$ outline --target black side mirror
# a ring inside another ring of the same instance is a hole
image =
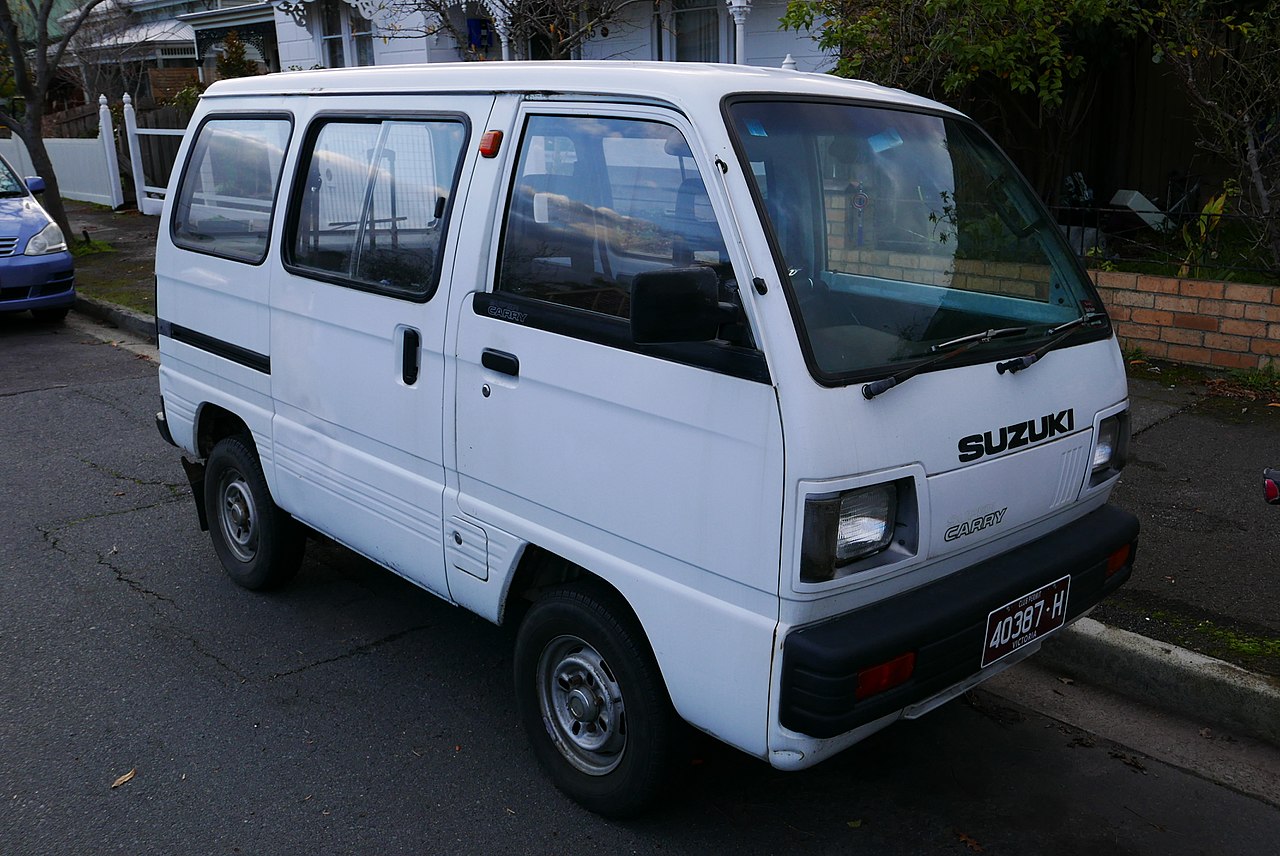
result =
[[[631,285],[631,328],[633,340],[641,344],[711,341],[719,337],[720,325],[736,321],[739,307],[719,300],[719,279],[716,271],[707,265],[687,268],[663,269],[643,272],[636,275]]]

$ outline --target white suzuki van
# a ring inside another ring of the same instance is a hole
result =
[[[635,813],[660,789],[681,719],[783,770],[808,767],[898,719],[917,717],[1038,649],[1043,639],[1085,613],[1129,577],[1139,528],[1134,517],[1106,504],[1126,457],[1128,407],[1122,360],[1102,302],[1045,210],[988,136],[952,109],[901,92],[821,75],[743,67],[587,62],[402,66],[273,75],[214,84],[202,98],[173,172],[157,249],[157,325],[161,353],[162,433],[185,452],[201,523],[231,578],[250,589],[280,585],[298,569],[308,531],[320,532],[456,605],[517,628],[515,700],[537,757],[559,787],[595,812]]]

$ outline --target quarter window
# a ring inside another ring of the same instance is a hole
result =
[[[214,118],[202,124],[192,147],[173,214],[172,235],[175,244],[193,250],[257,264],[265,257],[272,213],[291,125],[287,119],[263,118]]]
[[[465,125],[455,120],[413,121],[327,121],[313,135],[314,142],[301,174],[306,177],[291,212],[288,263],[300,272],[358,287],[423,300],[435,290],[446,215],[451,199],[466,136]]]

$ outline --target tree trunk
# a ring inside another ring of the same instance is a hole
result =
[[[26,146],[36,173],[45,180],[46,188],[41,200],[42,205],[62,230],[69,245],[73,239],[69,221],[60,192],[56,174],[45,146],[42,130],[43,110],[29,108],[23,119],[21,136]]]

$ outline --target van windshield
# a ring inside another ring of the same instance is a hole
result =
[[[844,103],[751,99],[731,103],[729,115],[787,281],[814,375],[830,382],[852,382],[893,372],[929,357],[936,346],[986,329],[1027,328],[1020,335],[1000,337],[939,368],[992,357],[995,353],[1036,347],[1056,326],[1102,309],[1094,289],[1040,202],[990,140],[965,119]],[[1064,346],[1095,338],[1102,332],[1093,325],[1083,325],[1060,343]]]

